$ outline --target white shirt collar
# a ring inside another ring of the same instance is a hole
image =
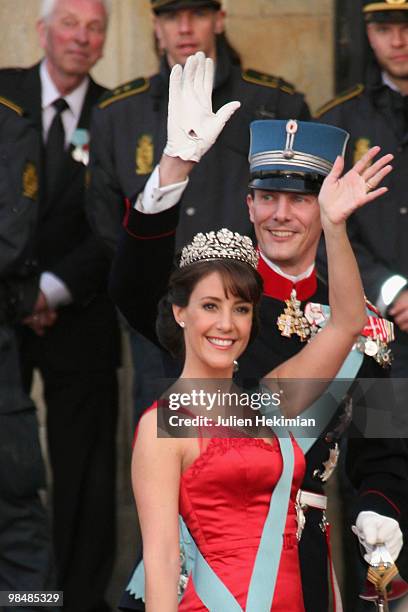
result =
[[[260,255],[267,265],[276,273],[285,278],[289,280],[294,284],[298,282],[311,276],[315,266],[315,263],[308,267],[306,271],[297,276],[289,275],[285,273],[274,263],[270,260],[260,251]]]
[[[385,71],[382,71],[382,80],[383,84],[387,86],[392,90],[401,94],[402,95],[401,91],[394,82],[393,82]]]
[[[50,76],[46,65],[46,61],[42,60],[40,67],[40,76],[42,88],[42,110],[52,106],[53,102],[62,96],[61,95]],[[63,96],[69,106],[71,112],[77,121],[79,121],[84,101],[87,91],[89,83],[89,78],[87,75],[80,85],[69,94],[64,96]]]

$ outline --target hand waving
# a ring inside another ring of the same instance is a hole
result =
[[[210,58],[206,58],[203,52],[199,52],[187,59],[184,69],[179,65],[173,67],[170,77],[168,123],[168,138],[164,153],[171,157],[178,157],[186,161],[198,162],[215,142],[227,121],[240,106],[240,102],[236,101],[228,103],[218,110],[216,114],[212,112],[212,95],[214,72],[214,63]]]
[[[380,152],[380,147],[376,146],[372,148],[356,163],[352,169],[343,176],[344,160],[341,156],[337,158],[331,171],[324,181],[319,196],[322,224],[329,223],[334,225],[344,223],[351,214],[358,208],[372,201],[387,192],[387,188],[379,186],[384,177],[390,173],[392,169],[390,164],[394,155],[388,154],[383,156],[372,164],[373,159]]]

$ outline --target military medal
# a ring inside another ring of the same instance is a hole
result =
[[[88,130],[84,129],[76,129],[71,139],[71,143],[74,147],[72,153],[72,157],[76,162],[81,163],[86,166],[89,164],[89,134]]]
[[[310,333],[311,337],[315,336],[323,325],[324,325],[326,318],[323,312],[322,306],[321,304],[309,302],[310,303],[306,304],[304,313],[306,318],[310,325]]]
[[[377,353],[379,348],[376,342],[370,339],[365,342],[364,348],[364,352],[366,355],[374,357]]]
[[[391,350],[388,346],[388,343],[392,342],[395,338],[393,323],[381,317],[369,315],[367,324],[364,328],[360,337],[355,346],[357,350],[373,358],[384,368],[389,367],[393,358]],[[368,309],[377,314],[378,311],[367,301]]]
[[[290,299],[285,301],[287,307],[284,309],[284,313],[278,317],[277,324],[282,336],[289,338],[295,334],[300,338],[302,342],[306,341],[310,336],[310,326],[301,309],[300,308],[301,303],[296,296],[296,290],[293,289],[290,296]]]

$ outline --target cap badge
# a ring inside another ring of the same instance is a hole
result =
[[[284,149],[283,155],[285,159],[294,159],[295,153],[293,149],[294,145],[295,136],[298,130],[298,126],[297,121],[293,120],[289,120],[286,125],[286,132],[287,134],[285,150]]]

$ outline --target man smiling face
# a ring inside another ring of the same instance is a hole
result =
[[[314,261],[321,232],[320,211],[316,195],[291,192],[267,191],[256,188],[247,199],[249,210],[250,218],[254,225],[259,248],[264,255],[279,266],[283,272],[292,275],[298,275],[304,272]]]

